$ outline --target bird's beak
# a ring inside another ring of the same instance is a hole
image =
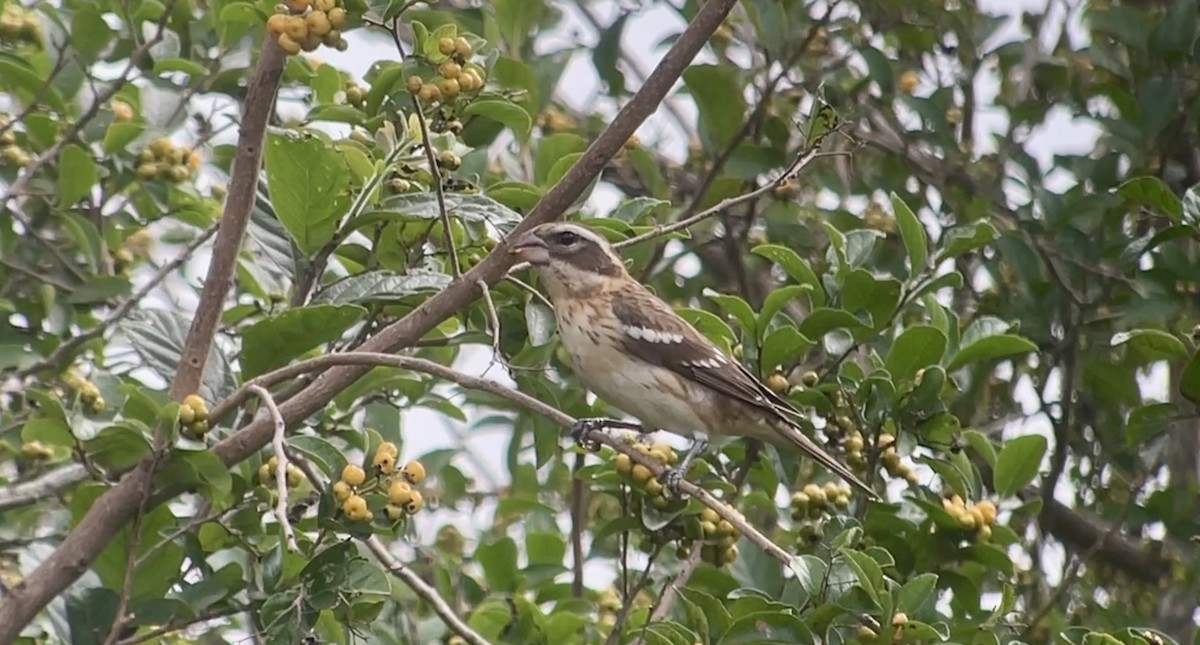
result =
[[[515,240],[509,250],[510,253],[518,256],[523,260],[535,265],[543,265],[548,264],[550,259],[548,247],[544,241],[532,232],[527,232]]]

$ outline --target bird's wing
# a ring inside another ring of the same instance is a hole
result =
[[[650,364],[663,367],[721,394],[774,415],[776,432],[823,466],[864,492],[873,500],[878,497],[872,488],[803,433],[796,420],[802,414],[787,401],[774,393],[737,361],[731,359],[699,332],[679,316],[664,302],[639,285],[622,291],[612,302],[613,312],[620,323],[623,345],[630,354]]]
[[[720,349],[679,316],[664,302],[640,286],[623,291],[612,302],[613,313],[621,324],[622,343],[629,353],[650,364],[663,367],[726,396],[784,417],[786,413],[798,414],[787,401],[778,396],[758,380],[740,363],[727,357]]]

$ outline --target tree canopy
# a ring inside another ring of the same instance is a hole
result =
[[[1200,73],[1196,0],[1090,0],[1020,9],[924,0],[437,1],[367,0],[0,0],[0,550],[0,643],[484,643],[805,644],[1196,643],[1200,518],[1200,325]],[[512,234],[558,219],[582,221],[616,243],[632,272],[714,342],[804,412],[803,429],[875,487],[884,499],[869,502],[799,455],[743,440],[719,446],[692,467],[678,499],[658,479],[686,445],[677,437],[612,431],[581,447],[566,433],[577,418],[623,416],[582,388],[559,344],[549,303],[507,249]]]

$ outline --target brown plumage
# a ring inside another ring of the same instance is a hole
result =
[[[731,359],[661,300],[629,275],[619,257],[605,239],[586,227],[556,222],[536,227],[517,240],[511,248],[535,266],[554,307],[562,343],[580,380],[604,400],[641,421],[645,426],[687,436],[750,437],[797,449],[871,497],[878,497],[871,488],[802,432],[796,421],[802,414],[766,386],[737,361]]]

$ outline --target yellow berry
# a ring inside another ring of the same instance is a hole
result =
[[[444,97],[448,100],[454,100],[458,95],[461,88],[458,80],[446,78],[439,82],[438,87],[443,97]]]
[[[709,522],[715,525],[720,519],[718,513],[714,510],[706,506],[700,513],[700,518],[702,522]]]
[[[193,423],[196,417],[194,409],[186,405],[181,405],[179,409],[179,416],[178,414],[179,422],[183,425],[189,425]]]
[[[297,55],[301,52],[302,48],[300,43],[294,40],[286,34],[281,34],[277,41],[280,48],[288,55]]]
[[[409,483],[401,481],[397,481],[392,484],[388,490],[388,496],[390,504],[403,505],[412,499],[414,491]]]
[[[438,45],[439,52],[445,55],[449,55],[455,52],[455,39],[448,37],[439,38]]]
[[[318,36],[323,36],[329,32],[332,28],[331,22],[324,11],[314,11],[305,16],[305,21],[310,34],[314,34]]]
[[[332,489],[334,497],[337,501],[342,502],[346,501],[352,494],[351,486],[343,481],[334,482]]]
[[[801,509],[806,509],[811,501],[809,495],[804,492],[795,492],[791,498],[791,504],[794,508]]]
[[[972,517],[973,523],[976,527],[982,527],[987,525],[986,517],[978,505],[972,505],[967,510]]]
[[[412,485],[419,485],[426,479],[426,470],[421,462],[414,460],[405,464],[402,470],[403,475]]]
[[[285,0],[289,10],[295,13],[302,13],[308,9],[310,4],[309,0]]]
[[[265,463],[258,468],[258,478],[261,484],[265,486],[270,486],[273,480],[271,467]]]
[[[649,451],[649,456],[656,461],[664,465],[668,463],[669,457],[668,452],[661,450],[656,446]]]
[[[777,372],[770,375],[767,380],[766,384],[769,389],[777,394],[784,394],[787,390],[789,385],[786,377],[781,373]]]
[[[897,84],[897,88],[900,93],[907,95],[911,95],[916,88],[919,82],[918,74],[912,70],[907,70],[899,77]]]
[[[729,521],[723,519],[718,522],[716,528],[719,535],[735,535],[737,531]]]
[[[417,75],[413,75],[406,78],[406,88],[410,94],[418,94],[425,84],[423,78]]]
[[[438,73],[446,79],[457,79],[462,73],[462,67],[457,62],[451,61],[446,61],[439,66]]]
[[[312,0],[312,5],[315,11],[329,12],[336,7],[336,0]]]
[[[653,479],[653,472],[648,468],[641,464],[634,464],[631,472],[633,479],[637,482],[642,483]]]
[[[349,464],[342,470],[341,480],[351,486],[356,487],[361,485],[365,482],[366,476],[365,472],[360,466]]]
[[[811,483],[806,485],[803,491],[809,498],[812,505],[819,507],[824,506],[827,500],[824,489],[820,486]]]
[[[134,117],[134,112],[131,106],[124,101],[114,100],[111,104],[111,109],[113,113],[113,120],[116,122],[126,122],[131,121]]]
[[[291,464],[289,464],[286,469],[286,475],[287,487],[294,488],[301,484],[305,477],[302,471],[297,467]]]
[[[423,507],[423,497],[419,491],[412,491],[411,498],[403,505],[404,511],[410,515],[417,514]]]
[[[284,34],[286,25],[288,20],[288,16],[284,14],[274,14],[269,17],[266,24],[268,32],[277,37]]]
[[[344,8],[334,8],[327,12],[328,20],[334,29],[341,30],[346,26],[347,14]]]
[[[196,420],[206,420],[208,416],[208,408],[206,402],[199,396],[195,394],[191,394],[184,398],[181,405],[191,408],[194,412]]]
[[[857,631],[857,636],[859,640],[868,643],[873,642],[879,635],[867,625],[860,625]]]
[[[454,53],[465,59],[473,54],[473,48],[467,39],[461,36],[454,39],[453,43],[454,49]]]
[[[711,521],[702,520],[700,523],[701,529],[704,536],[712,536],[716,535],[717,531],[717,524]]]
[[[284,34],[294,41],[298,43],[302,42],[308,35],[309,31],[307,24],[304,18],[299,16],[288,16],[284,25]]]
[[[842,492],[837,482],[831,482],[833,481],[825,483],[823,487],[826,499],[831,500],[838,496]]]
[[[992,536],[992,531],[991,527],[987,525],[982,525],[978,530],[977,536],[979,540],[985,542],[989,541]]]
[[[983,519],[985,525],[989,525],[994,524],[997,516],[997,509],[994,503],[988,500],[982,500],[975,505],[982,515]]]
[[[360,496],[352,494],[343,502],[342,509],[345,514],[352,520],[358,520],[364,518],[367,512],[367,507],[366,500]]]
[[[385,505],[385,514],[389,520],[394,522],[403,518],[405,513],[401,507],[391,504]]]
[[[896,627],[902,627],[908,624],[909,620],[905,612],[896,612],[892,619],[892,625]]]
[[[384,441],[376,448],[376,454],[391,454],[393,457],[398,456],[399,451],[398,447],[395,443],[388,441]]]
[[[393,473],[395,469],[396,455],[387,452],[377,451],[373,459],[373,465],[375,469],[379,474],[388,475]]]
[[[622,453],[616,454],[615,463],[615,469],[620,473],[626,475],[631,474],[633,467],[632,459],[627,455]]]
[[[202,437],[210,430],[209,422],[197,420],[188,426],[188,428],[192,434],[198,437]],[[98,403],[103,410],[103,399],[97,399],[97,401],[93,403],[93,410]]]
[[[434,84],[427,83],[422,86],[418,92],[418,96],[420,100],[427,103],[431,103],[440,99],[441,95],[440,89]]]

